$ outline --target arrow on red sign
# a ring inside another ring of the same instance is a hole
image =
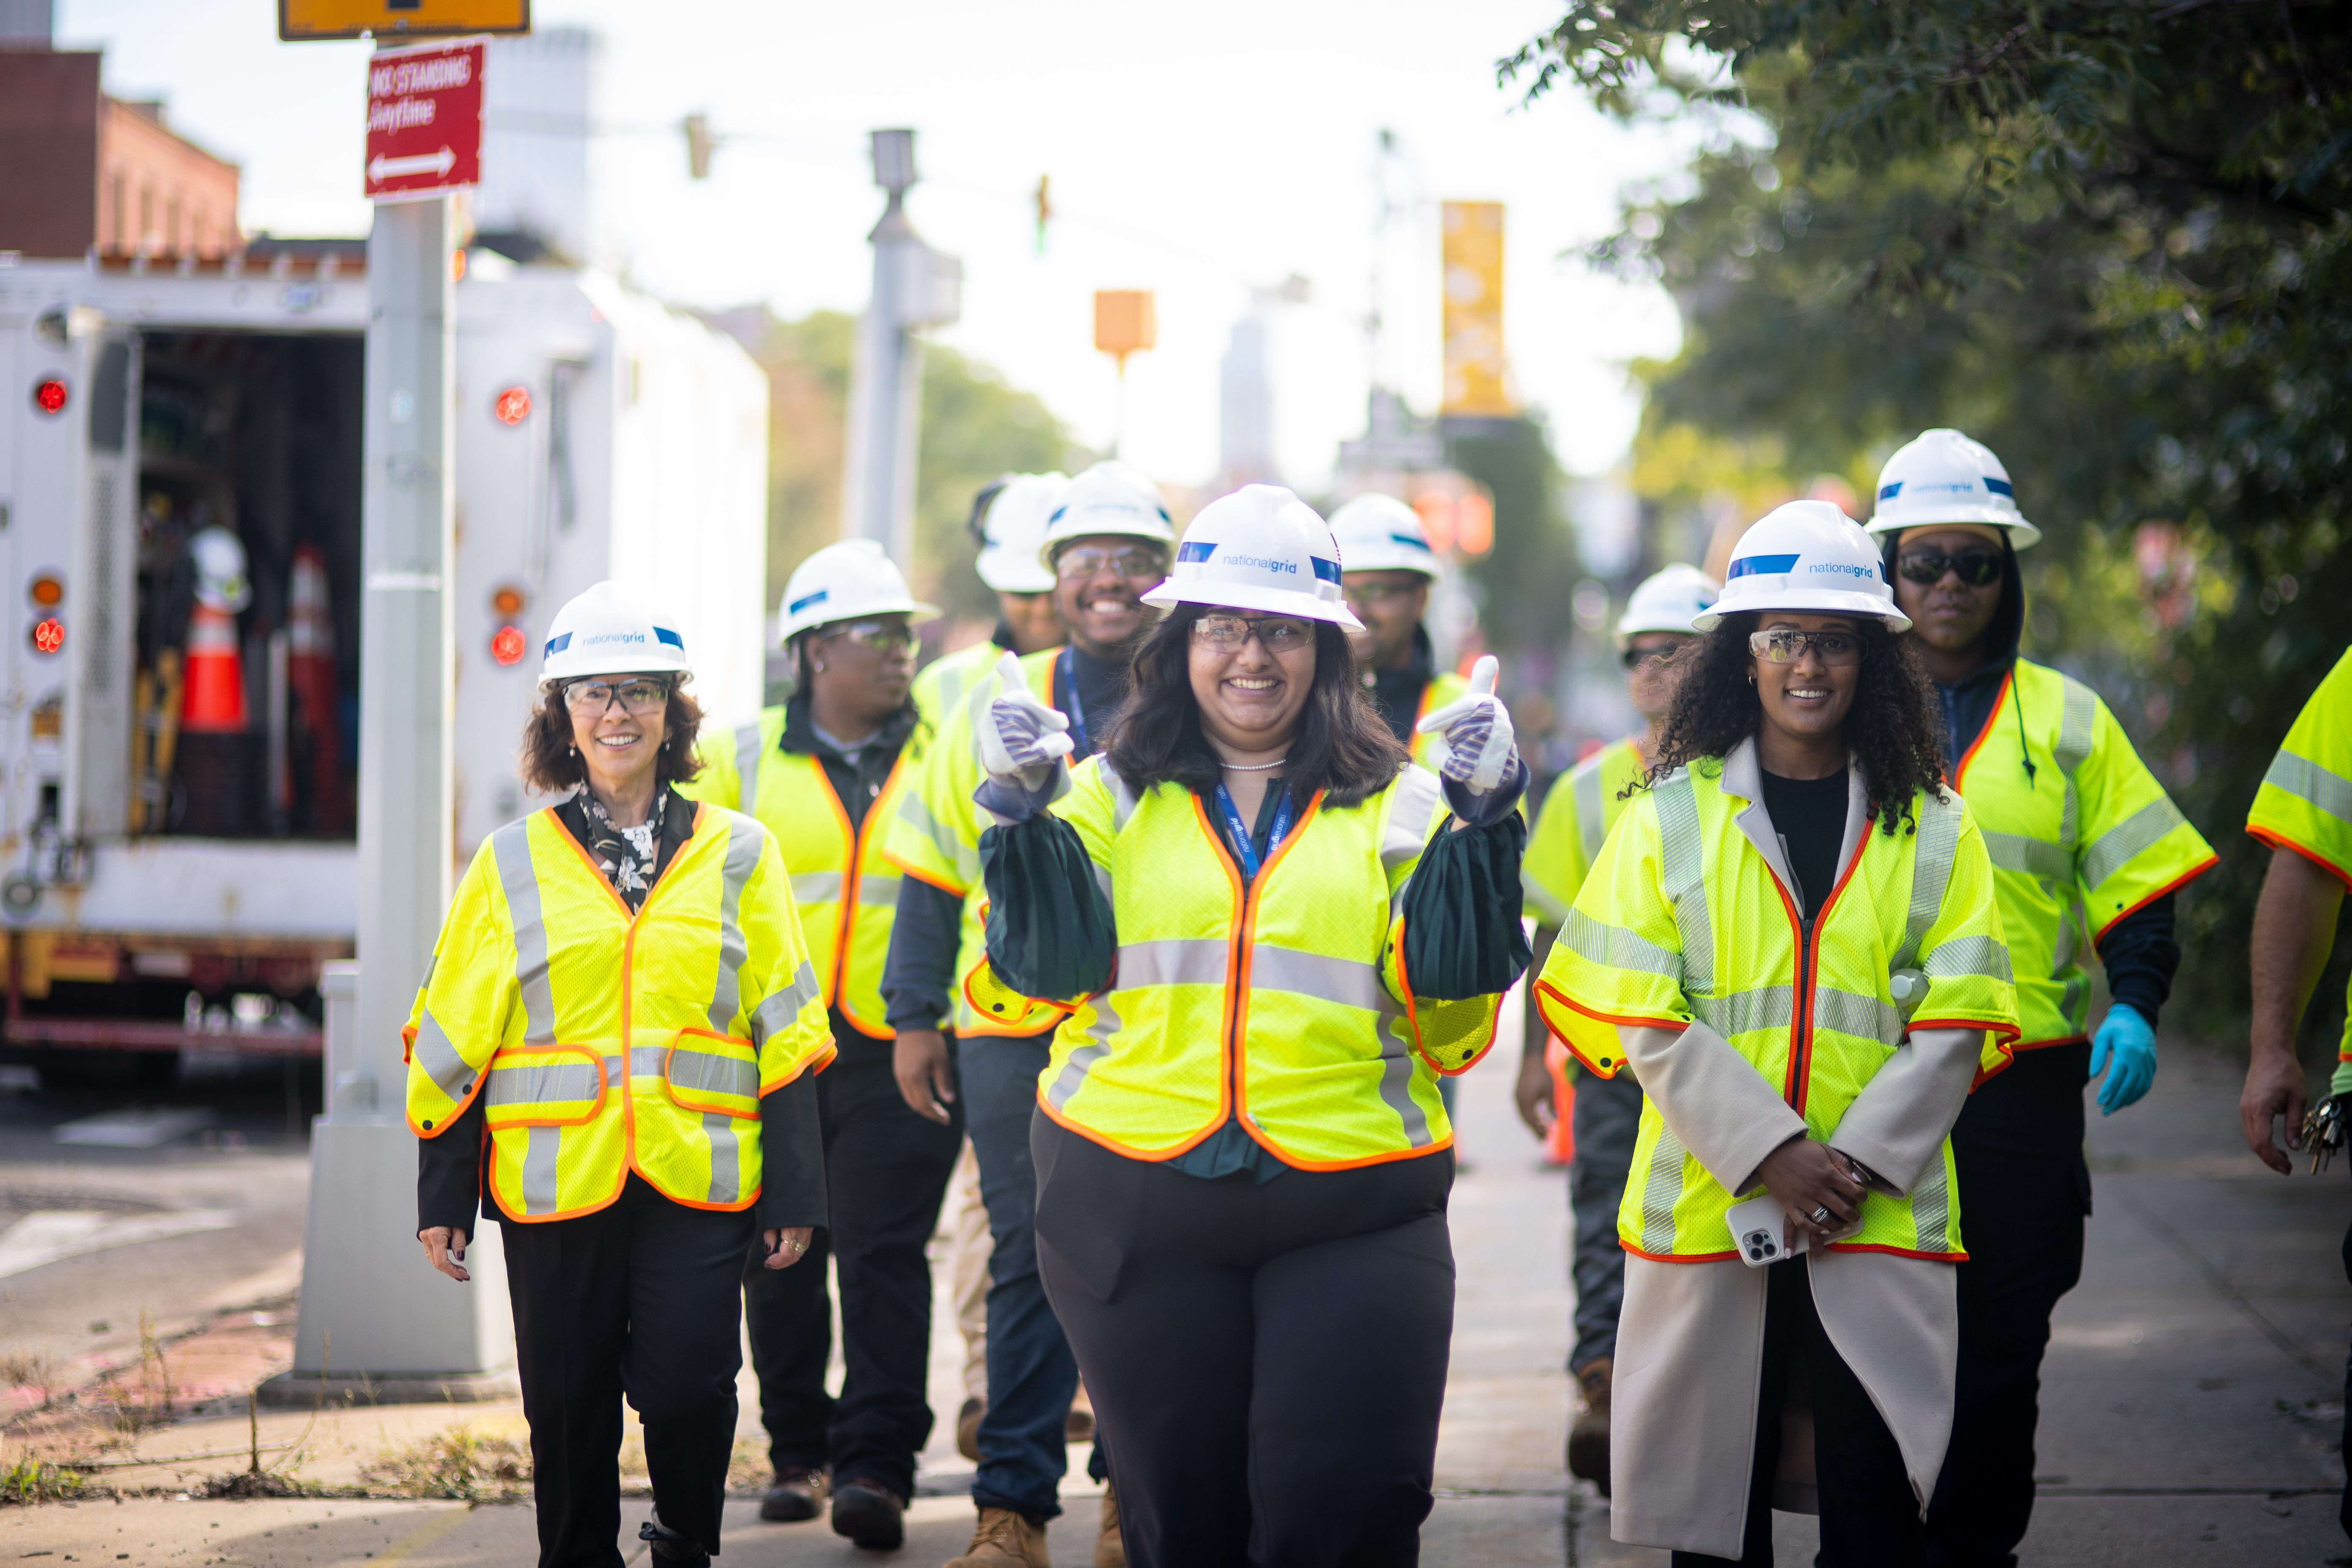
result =
[[[446,175],[456,163],[456,153],[446,144],[435,153],[400,157],[377,156],[368,164],[368,175],[371,181],[379,184],[388,179],[424,174]]]

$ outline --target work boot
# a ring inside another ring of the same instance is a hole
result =
[[[772,1485],[763,1493],[759,1516],[768,1521],[803,1521],[815,1519],[822,1513],[830,1485],[826,1469],[801,1468],[777,1470]]]
[[[710,1568],[710,1555],[691,1539],[648,1519],[640,1525],[639,1539],[651,1543],[651,1558],[657,1568]]]
[[[1585,1408],[1575,1419],[1567,1441],[1567,1468],[1572,1476],[1594,1482],[1603,1497],[1611,1496],[1609,1443],[1610,1412],[1613,1356],[1597,1357],[1574,1372],[1584,1395]]]
[[[983,1459],[978,1447],[979,1428],[988,1408],[985,1400],[969,1396],[963,1402],[958,1415],[956,1428],[956,1447],[961,1456],[976,1463]]]
[[[945,1568],[1051,1568],[1045,1529],[1013,1510],[992,1507],[981,1508],[976,1530],[966,1553],[945,1563]]]
[[[1094,1568],[1127,1568],[1128,1560],[1124,1550],[1115,1491],[1107,1480],[1100,1508],[1098,1535],[1092,1559]]]
[[[896,1551],[903,1545],[905,1537],[903,1519],[906,1501],[878,1484],[863,1479],[843,1482],[833,1491],[831,1521],[833,1530],[861,1548],[877,1551]]]

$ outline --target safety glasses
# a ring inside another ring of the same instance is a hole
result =
[[[1858,635],[1843,632],[1806,632],[1787,627],[1752,632],[1748,639],[1751,654],[1776,665],[1794,664],[1810,646],[1824,667],[1857,666],[1863,659],[1864,643]]]
[[[1902,551],[1897,557],[1897,570],[1903,579],[1927,585],[1940,581],[1947,572],[1956,573],[1963,584],[1980,587],[1995,583],[2002,574],[2002,559],[1999,553],[1977,550],[1950,553],[1930,548]]]
[[[583,679],[565,683],[561,689],[567,708],[576,715],[602,716],[616,700],[631,716],[644,716],[663,710],[667,705],[671,689],[668,681],[649,678],[637,678],[616,683],[607,679]]]
[[[1168,557],[1165,551],[1154,546],[1137,544],[1114,549],[1097,546],[1074,547],[1064,552],[1054,561],[1056,578],[1067,582],[1087,579],[1108,571],[1122,578],[1165,578]]]
[[[887,655],[898,653],[912,647],[917,639],[915,631],[903,621],[866,621],[848,624],[827,628],[820,635],[823,641],[845,640],[858,647]]]
[[[1622,651],[1621,661],[1627,672],[1655,663],[1662,666],[1672,661],[1678,650],[1679,645],[1646,647],[1630,647]]]
[[[1419,591],[1421,585],[1381,581],[1343,583],[1343,593],[1346,602],[1351,605],[1363,605],[1374,606],[1382,606]]]
[[[1190,630],[1192,644],[1225,654],[1239,653],[1254,637],[1268,653],[1278,655],[1307,646],[1315,635],[1308,622],[1291,617],[1275,616],[1254,618],[1235,615],[1212,614],[1196,620]]]

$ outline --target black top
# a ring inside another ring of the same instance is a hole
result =
[[[1112,721],[1126,699],[1129,681],[1128,650],[1122,649],[1116,659],[1107,660],[1093,657],[1074,641],[1066,645],[1068,672],[1075,679],[1079,708],[1083,714],[1087,755],[1098,753],[1103,748]],[[1068,684],[1064,676],[1065,661],[1058,654],[1054,662],[1053,697],[1055,708],[1067,716],[1072,710]]]
[[[846,753],[822,739],[813,720],[809,697],[803,692],[792,698],[786,706],[786,722],[777,748],[783,754],[814,755],[824,767],[830,785],[862,838],[867,817],[919,716],[911,700],[884,721],[873,736]],[[753,803],[747,798],[740,803],[740,809],[751,812]]]
[[[1827,900],[1836,884],[1849,798],[1848,770],[1843,769],[1822,779],[1795,780],[1761,771],[1764,803],[1798,885],[1797,897],[1802,917],[1810,922]]]
[[[1410,656],[1405,664],[1396,668],[1363,670],[1361,678],[1375,708],[1399,741],[1411,749],[1415,739],[1414,727],[1419,718],[1421,705],[1434,668],[1433,644],[1424,628],[1415,626]]]

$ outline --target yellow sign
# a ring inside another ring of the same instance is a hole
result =
[[[348,38],[370,35],[384,39],[494,33],[526,33],[530,30],[530,0],[278,0],[278,36],[283,42]]]
[[[1498,202],[1448,202],[1444,204],[1442,245],[1444,372],[1442,416],[1514,416],[1520,411],[1510,394],[1503,331],[1504,206]]]

